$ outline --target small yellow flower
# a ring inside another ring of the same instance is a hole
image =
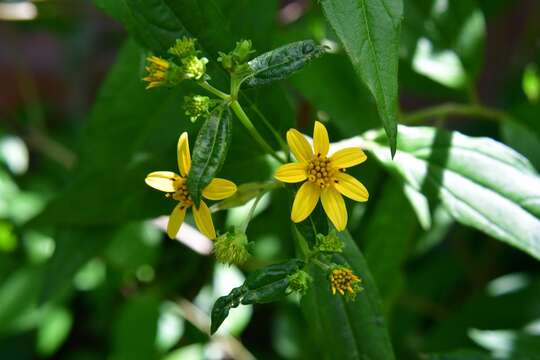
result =
[[[357,293],[363,290],[360,286],[362,280],[356,275],[353,272],[349,267],[338,266],[331,270],[329,277],[332,293],[335,296],[336,292],[343,296],[346,295],[354,299]]]
[[[291,220],[297,223],[302,221],[310,215],[316,206],[320,198],[325,212],[338,231],[344,230],[346,226],[348,217],[343,195],[353,200],[361,202],[367,201],[369,196],[367,189],[356,178],[344,173],[344,169],[357,165],[365,161],[367,157],[360,148],[346,148],[338,151],[328,158],[329,140],[327,130],[323,124],[317,121],[314,126],[313,149],[301,133],[294,129],[290,129],[287,133],[287,141],[292,152],[296,158],[298,162],[281,165],[273,176],[280,181],[288,183],[304,182],[296,194],[292,207]]]
[[[179,202],[170,215],[167,228],[167,233],[170,238],[174,238],[179,230],[185,216],[186,210],[194,204],[187,190],[187,178],[191,165],[191,159],[188,140],[188,134],[185,132],[180,135],[177,148],[178,164],[180,175],[170,171],[158,171],[148,174],[145,180],[146,184],[156,189],[167,193],[167,196]],[[203,197],[210,200],[221,200],[231,196],[236,192],[237,188],[235,184],[229,180],[218,178],[214,178],[202,192]],[[209,208],[204,201],[201,201],[199,208],[193,206],[193,213],[196,225],[202,233],[211,239],[215,239],[216,235]]]
[[[159,57],[155,56],[149,56],[147,59],[148,64],[145,68],[148,73],[148,76],[144,77],[143,80],[148,82],[146,89],[149,89],[167,84],[167,75],[170,69],[172,64],[168,61]]]

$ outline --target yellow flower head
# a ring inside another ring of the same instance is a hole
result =
[[[343,296],[346,295],[354,299],[357,293],[363,290],[360,286],[361,282],[361,279],[353,273],[352,269],[347,267],[337,266],[330,271],[329,278],[332,292],[335,296],[336,292]]]
[[[170,69],[172,64],[168,61],[159,57],[155,56],[149,56],[147,59],[147,63],[146,70],[148,73],[148,75],[142,79],[148,82],[147,89],[149,89],[167,84],[167,75]]]
[[[328,158],[329,142],[327,130],[323,124],[316,120],[314,129],[313,144],[313,149],[303,135],[295,129],[290,129],[287,133],[287,142],[297,161],[280,166],[273,177],[283,182],[290,183],[303,182],[294,199],[291,215],[291,220],[297,223],[303,221],[312,213],[320,198],[325,212],[338,231],[344,230],[346,226],[348,217],[343,195],[353,200],[361,202],[367,201],[369,196],[367,189],[355,178],[345,173],[344,169],[364,162],[367,158],[364,152],[359,148],[347,148],[337,151]]]
[[[187,208],[194,205],[187,189],[187,178],[191,165],[191,159],[188,140],[188,134],[185,132],[180,135],[177,148],[178,164],[180,175],[170,171],[158,171],[148,174],[145,180],[146,184],[156,189],[167,193],[166,196],[178,201],[178,203],[170,215],[167,228],[167,233],[170,238],[174,238],[178,232],[184,219]],[[235,184],[231,181],[219,178],[214,178],[202,192],[203,197],[210,200],[221,200],[231,196],[236,192],[237,188]],[[211,239],[215,239],[216,235],[209,208],[204,201],[201,201],[199,208],[193,206],[193,213],[196,225],[202,233]]]

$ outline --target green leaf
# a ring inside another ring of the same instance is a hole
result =
[[[403,5],[401,0],[321,0],[325,16],[337,34],[350,58],[355,69],[374,97],[390,144],[392,155],[395,153],[397,132],[397,110],[398,88],[397,82],[398,72],[398,54],[400,38],[400,27],[403,11]]]
[[[418,231],[418,223],[416,217],[403,193],[398,181],[394,180],[386,183],[380,192],[380,197],[377,202],[373,204],[374,208],[369,217],[365,220],[358,237],[366,240],[364,253],[374,279],[378,285],[385,312],[388,313],[393,303],[399,295],[403,287],[404,279],[402,268],[412,243],[417,235]],[[397,228],[401,231],[386,231],[390,228]]]
[[[343,253],[334,256],[333,260],[338,264],[349,265],[363,280],[362,285],[365,290],[358,294],[355,301],[347,301],[338,295],[332,295],[326,272],[315,266],[310,266],[310,274],[314,277],[314,282],[307,294],[302,298],[301,306],[315,339],[325,339],[319,350],[324,351],[325,359],[351,359],[392,360],[394,356],[381,307],[381,303],[376,284],[373,279],[365,259],[351,237],[347,232],[340,232],[339,235],[345,245]]]
[[[228,295],[218,298],[214,304],[211,314],[211,334],[215,333],[219,327],[227,317],[231,308],[237,307],[240,303],[242,297],[245,293],[246,289],[244,285],[240,287],[234,288]]]
[[[259,303],[266,303],[276,301],[287,295],[287,290],[289,283],[288,276],[294,273],[300,269],[305,265],[304,261],[297,259],[292,259],[286,262],[271,265],[256,271],[248,277],[242,286],[235,288],[227,295],[217,299],[212,309],[211,318],[211,334],[215,333],[219,327],[227,317],[231,308],[236,307],[241,304],[245,305]]]
[[[275,81],[282,80],[292,75],[296,72],[300,70],[312,60],[321,56],[325,53],[324,47],[316,44],[313,40],[304,40],[285,45],[265,53],[255,58],[247,63],[253,72],[246,81],[247,86],[253,87],[267,84]]]
[[[197,208],[200,203],[202,191],[210,182],[220,170],[226,158],[232,135],[232,129],[231,114],[229,109],[220,108],[212,113],[202,126],[197,137],[193,150],[191,168],[189,172],[187,183],[189,192]]]
[[[529,161],[506,146],[489,138],[472,138],[456,132],[450,132],[428,127],[410,127],[400,126],[399,145],[394,161],[387,154],[388,146],[380,131],[367,133],[365,147],[386,167],[394,172],[415,190],[425,195],[432,211],[438,200],[457,221],[473,227],[526,252],[540,260],[540,179]]]

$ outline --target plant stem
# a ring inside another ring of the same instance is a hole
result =
[[[254,214],[256,208],[260,200],[265,193],[263,192],[261,192],[255,199],[255,200],[249,212],[245,222],[243,226],[243,233],[246,233],[247,229],[248,226]]]
[[[207,82],[205,81],[202,81],[198,82],[199,85],[200,86],[211,93],[222,99],[228,102],[231,98],[231,96],[225,93],[214,87]]]
[[[282,150],[285,154],[289,154],[289,149],[287,144],[279,133],[272,125],[264,115],[259,109],[248,97],[243,94],[241,94],[248,103],[253,112],[262,120],[265,125],[272,133],[274,137],[279,144]]]
[[[510,115],[502,111],[493,109],[480,105],[472,105],[449,103],[447,104],[439,105],[427,108],[414,112],[408,114],[404,114],[401,118],[401,122],[404,124],[412,124],[428,119],[426,118],[453,116],[453,115],[470,116],[477,117],[498,122],[501,122],[506,120],[511,121],[515,121]]]
[[[240,105],[237,100],[236,100],[231,103],[231,108],[234,112],[240,121],[246,128],[250,134],[263,150],[270,155],[280,162],[285,164],[285,160],[281,159],[275,152],[272,148],[264,139],[256,129],[251,121]]]

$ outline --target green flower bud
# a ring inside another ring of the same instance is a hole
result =
[[[175,45],[169,48],[168,52],[173,55],[177,56],[180,60],[191,56],[196,56],[198,52],[195,47],[196,39],[192,38],[185,37],[176,40]]]
[[[237,41],[235,48],[232,52],[233,56],[237,61],[240,64],[246,62],[248,59],[249,55],[255,52],[252,48],[252,44],[251,40],[242,40],[238,42]]]
[[[184,97],[184,104],[185,114],[189,117],[192,122],[195,122],[199,117],[204,116],[209,114],[210,107],[211,105],[211,101],[209,97],[200,95],[196,95],[192,96],[188,96]]]
[[[246,262],[250,256],[248,249],[249,246],[246,234],[235,230],[217,237],[214,243],[214,253],[217,261],[226,264],[240,265]]]
[[[337,235],[336,231],[332,230],[329,234],[325,236],[321,234],[317,234],[317,249],[322,252],[342,252],[344,245],[342,241]]]
[[[244,64],[248,59],[250,54],[256,52],[252,48],[252,42],[249,40],[242,40],[237,42],[235,48],[231,52],[227,53],[219,52],[218,61],[222,63],[223,68],[232,73],[237,71],[238,67]]]
[[[288,290],[292,292],[296,292],[304,296],[313,281],[312,277],[306,272],[302,270],[299,270],[294,273],[288,276],[289,283]]]
[[[205,74],[206,70],[206,64],[208,63],[208,59],[204,58],[199,58],[195,56],[191,56],[186,58],[182,59],[183,70],[186,78],[193,79],[197,80],[202,78]]]

